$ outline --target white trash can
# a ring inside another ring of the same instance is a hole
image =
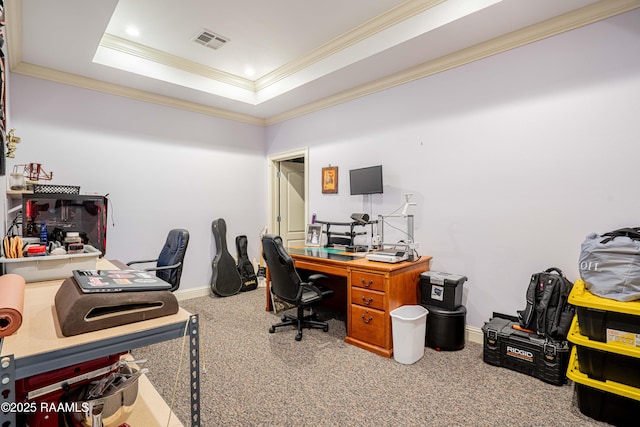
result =
[[[427,309],[420,305],[406,305],[397,308],[391,311],[390,315],[392,319],[393,351],[394,359],[398,362],[404,364],[413,364],[423,357],[425,349],[426,325]]]

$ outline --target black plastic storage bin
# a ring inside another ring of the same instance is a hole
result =
[[[619,343],[604,343],[590,339],[579,333],[578,318],[574,317],[567,339],[576,346],[579,370],[592,379],[602,381],[609,380],[634,387],[640,388],[640,349],[631,343],[627,345]]]
[[[442,307],[449,310],[453,310],[462,305],[463,284],[468,278],[464,276],[438,272],[428,271],[420,274],[421,304]]]
[[[526,332],[517,330],[512,327],[518,323],[507,319],[495,317],[481,327],[484,333],[483,359],[485,363],[506,368],[532,376],[550,384],[559,385],[566,383],[566,372],[569,359],[569,348],[568,341],[551,341]]]
[[[618,395],[601,390],[578,383],[574,383],[577,396],[579,409],[583,414],[592,418],[597,421],[601,421],[621,427],[637,427],[638,423],[638,415],[640,412],[640,402]]]
[[[640,301],[621,302],[612,299],[604,298],[595,295],[585,288],[583,280],[576,280],[568,299],[569,303],[575,305],[580,333],[590,339],[602,342],[615,342],[621,339],[626,339],[631,335],[640,334]]]
[[[454,310],[449,310],[435,306],[422,304],[428,311],[426,323],[426,329],[425,346],[439,350],[454,351],[463,349],[465,345],[466,307],[461,305]]]
[[[580,370],[578,366],[580,362],[577,356],[577,347],[573,348],[566,376],[573,381],[579,409],[583,414],[597,420],[602,421],[622,427],[634,427],[638,425],[640,410],[640,389],[610,381],[599,381],[591,378]]]

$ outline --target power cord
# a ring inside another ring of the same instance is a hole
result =
[[[414,242],[414,240],[413,236],[406,231],[400,228],[389,223],[385,218],[385,216],[382,216],[383,220],[383,222],[391,228],[392,228],[404,234],[408,237],[411,242]],[[402,242],[402,239],[401,241],[398,242]]]

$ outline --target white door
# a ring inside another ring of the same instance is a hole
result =
[[[278,233],[282,239],[285,247],[294,246],[304,246],[305,240],[305,229],[306,225],[305,214],[305,187],[304,166],[303,162],[287,161],[280,161],[280,172],[278,182],[279,192],[279,219],[278,223],[279,229]]]

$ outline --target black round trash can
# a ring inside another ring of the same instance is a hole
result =
[[[463,304],[452,311],[441,307],[422,304],[428,311],[427,317],[425,346],[440,350],[453,351],[463,349],[465,344],[466,308]]]

